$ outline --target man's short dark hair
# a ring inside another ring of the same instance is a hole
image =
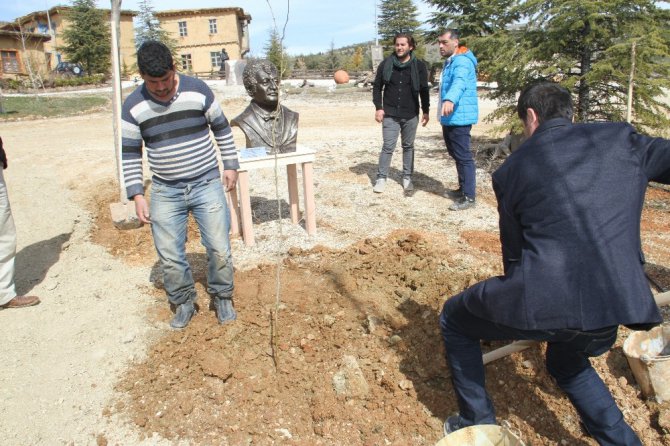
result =
[[[394,42],[394,46],[398,38],[406,38],[408,42],[409,45],[414,49],[418,48],[417,47],[416,41],[411,33],[405,32],[399,32],[395,34],[393,42]]]
[[[448,33],[451,39],[459,39],[460,41],[460,34],[458,30],[459,29],[451,28],[447,28],[442,30],[439,34],[439,36],[441,36]]]
[[[249,95],[253,96],[258,82],[256,78],[256,73],[260,71],[267,73],[274,77],[278,78],[279,76],[277,68],[272,62],[266,59],[250,59],[247,63],[242,73],[244,87]]]
[[[155,77],[162,77],[169,71],[174,69],[174,64],[171,52],[166,45],[158,41],[145,41],[140,47],[137,52],[137,63],[140,74]]]
[[[527,110],[531,107],[537,114],[539,123],[556,118],[564,118],[570,120],[573,118],[573,108],[572,97],[569,91],[564,87],[556,83],[546,81],[529,85],[523,89],[518,100],[517,107],[517,112],[520,119],[525,122],[527,117]]]

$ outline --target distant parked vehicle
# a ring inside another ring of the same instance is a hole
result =
[[[80,63],[67,62],[59,62],[54,70],[55,74],[66,76],[83,76],[84,72],[83,68]]]

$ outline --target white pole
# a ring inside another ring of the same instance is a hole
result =
[[[122,0],[111,0],[111,13],[110,17],[111,33],[112,78],[113,100],[113,119],[114,139],[115,153],[117,169],[117,177],[119,182],[120,198],[120,203],[125,203],[128,201],[124,190],[121,154],[122,139],[121,132],[121,116],[122,102],[120,58],[119,40],[120,10]]]
[[[377,4],[376,0],[375,1],[375,23],[374,21],[375,27],[375,46],[379,45],[378,44],[378,25],[377,8]]]

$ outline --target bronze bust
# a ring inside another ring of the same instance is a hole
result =
[[[266,147],[269,153],[284,153],[296,151],[297,135],[299,114],[279,104],[279,76],[276,66],[267,60],[251,59],[243,70],[243,81],[246,91],[252,97],[251,102],[243,112],[231,121],[231,125],[239,127],[246,136],[246,147]]]

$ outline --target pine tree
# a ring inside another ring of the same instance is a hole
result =
[[[95,7],[95,0],[72,0],[72,7],[67,13],[67,18],[70,24],[63,32],[63,39],[65,43],[63,49],[70,61],[81,63],[88,74],[101,73],[108,73],[111,62],[110,26],[104,11]]]
[[[418,11],[412,0],[380,0],[379,6],[378,25],[378,32],[381,39],[381,44],[385,49],[385,54],[387,55],[394,51],[394,36],[400,32],[411,33],[417,42],[417,47],[420,48],[418,44],[420,37],[419,28],[421,24],[418,19]]]
[[[325,69],[330,70],[328,71],[334,72],[343,67],[341,54],[336,50],[334,41],[331,41],[330,47],[327,53],[327,57],[325,60]]]
[[[159,41],[166,45],[170,50],[174,56],[176,52],[177,43],[176,39],[172,38],[169,32],[163,29],[159,21],[155,16],[155,12],[150,0],[141,0],[139,4],[139,12],[136,18],[137,27],[135,27],[135,45],[137,50],[145,42],[150,40]]]
[[[288,56],[285,51],[281,37],[278,31],[274,28],[270,30],[269,39],[264,49],[265,50],[266,58],[276,66],[282,79],[286,78],[289,74],[288,68],[289,64]]]
[[[463,36],[488,36],[504,28],[519,19],[519,15],[515,8],[519,4],[519,0],[424,0],[424,2],[433,6],[436,10],[428,21],[435,29],[427,34],[435,40],[440,30],[447,28],[457,28]]]
[[[514,113],[517,93],[530,82],[541,80],[556,81],[570,89],[574,96],[576,120],[584,122],[597,120],[620,121],[625,119],[628,89],[632,65],[632,45],[636,46],[633,97],[633,123],[644,129],[658,129],[667,127],[670,122],[667,117],[670,108],[660,100],[664,88],[670,88],[668,58],[670,54],[667,11],[659,9],[653,0],[525,0],[482,0],[476,1],[454,0],[424,0],[438,9],[429,22],[435,27],[434,35],[446,27],[458,28],[461,33],[461,43],[466,42],[478,58],[480,79],[495,82],[497,86],[488,96],[498,101],[499,107],[491,118],[507,118],[506,128],[518,123]]]
[[[662,59],[669,55],[668,42],[662,38],[663,28],[660,24],[660,12],[651,0],[627,1],[577,0],[548,1],[531,0],[524,3],[519,10],[529,19],[525,34],[538,77],[559,81],[576,95],[576,114],[579,121],[607,120],[624,121],[631,62],[631,46],[636,41],[635,112],[635,122],[643,126],[655,127],[663,123],[670,123],[663,115],[670,109],[656,99],[662,94],[661,87],[670,87],[668,64]]]

